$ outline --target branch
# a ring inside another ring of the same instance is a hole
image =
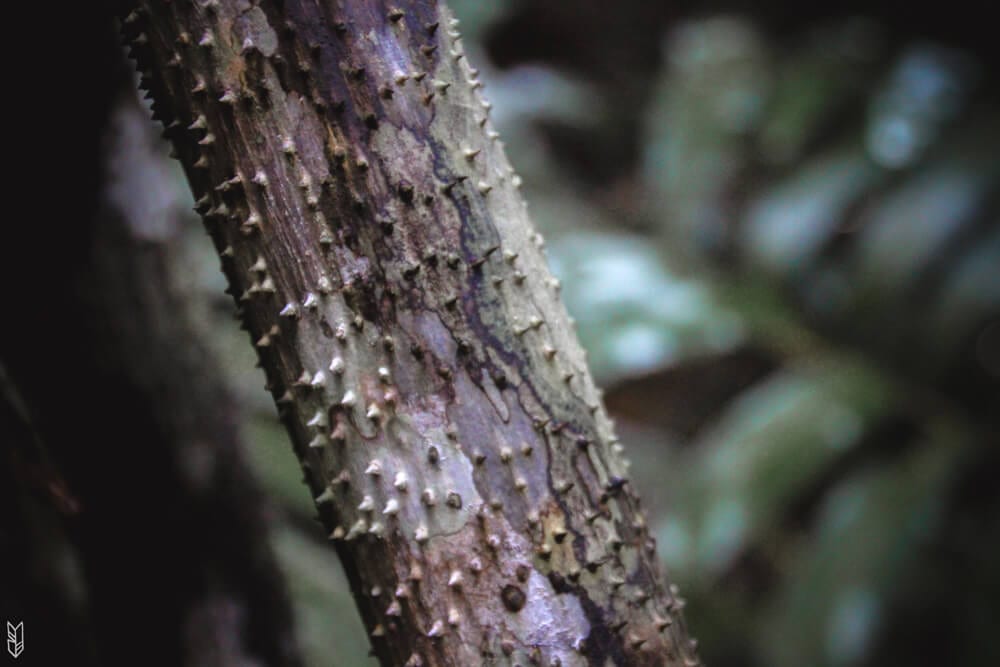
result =
[[[288,429],[324,522],[342,558],[377,655],[385,665],[468,665],[496,659],[507,664],[697,664],[679,613],[682,603],[666,586],[616,439],[544,258],[542,237],[533,230],[512,169],[493,128],[481,84],[463,54],[456,23],[444,5],[418,0],[389,7],[370,1],[247,3],[213,0],[206,2],[143,2],[123,23],[160,118],[180,156]]]

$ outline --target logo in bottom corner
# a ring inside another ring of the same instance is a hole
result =
[[[7,627],[7,649],[11,657],[18,658],[24,650],[24,636],[23,621],[15,625],[8,621],[6,625]]]

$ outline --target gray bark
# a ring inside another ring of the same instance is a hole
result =
[[[323,522],[342,557],[376,654],[385,665],[545,664],[692,665],[698,662],[681,617],[682,602],[666,583],[615,436],[544,257],[542,237],[533,230],[473,67],[466,62],[456,23],[444,5],[433,2],[244,2],[213,0],[205,2],[143,2],[123,20],[125,34],[184,167],[287,426]]]

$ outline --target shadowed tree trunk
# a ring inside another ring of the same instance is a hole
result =
[[[250,472],[238,440],[238,411],[191,316],[190,293],[174,269],[182,224],[176,195],[146,113],[136,98],[132,77],[109,24],[89,37],[106,48],[105,59],[81,70],[91,77],[90,97],[78,105],[81,134],[103,135],[88,151],[65,151],[66,172],[94,178],[93,202],[76,198],[74,217],[51,215],[58,225],[25,225],[32,242],[4,246],[3,266],[37,266],[29,288],[10,295],[19,326],[5,328],[0,345],[0,484],[5,512],[0,526],[0,560],[5,566],[0,593],[0,610],[8,620],[24,622],[25,658],[32,664],[133,664],[201,666],[299,665],[289,602],[269,543],[268,505]],[[53,325],[61,328],[54,354],[39,341]]]
[[[321,516],[342,558],[376,653],[385,665],[545,664],[692,665],[698,661],[681,619],[682,600],[666,585],[617,441],[544,258],[542,239],[532,228],[512,170],[490,121],[489,107],[446,6],[433,2],[246,2],[211,0],[204,2],[143,2],[123,20],[125,36],[183,164],[281,411]]]

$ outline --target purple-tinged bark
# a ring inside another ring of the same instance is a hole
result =
[[[532,228],[512,170],[489,118],[490,108],[446,6],[433,2],[209,2],[144,2],[124,20],[125,33],[187,173],[287,425],[323,522],[336,542],[378,657],[387,665],[545,664],[692,665],[698,661],[682,624],[679,600],[666,584],[616,440],[544,257],[542,239]]]

